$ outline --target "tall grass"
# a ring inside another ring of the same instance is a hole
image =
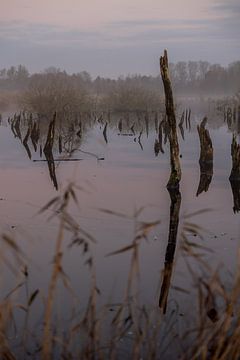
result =
[[[227,287],[218,268],[212,268],[203,255],[209,250],[202,242],[205,234],[200,227],[190,221],[190,216],[184,218],[178,244],[178,250],[185,260],[189,272],[192,276],[197,295],[198,308],[195,310],[198,314],[196,321],[182,336],[174,330],[175,314],[165,315],[156,306],[151,310],[143,303],[138,293],[141,245],[160,221],[144,222],[140,220],[143,209],[136,210],[131,218],[135,226],[134,236],[131,242],[107,255],[108,256],[123,256],[124,252],[130,254],[129,268],[125,291],[120,303],[111,305],[111,312],[108,304],[100,305],[100,291],[97,284],[97,271],[92,249],[95,241],[69,213],[70,202],[74,202],[78,207],[76,188],[71,182],[61,196],[55,197],[39,211],[43,213],[51,209],[59,222],[47,295],[39,288],[29,289],[28,276],[27,257],[12,236],[3,233],[1,240],[1,261],[17,279],[17,285],[1,301],[0,310],[0,350],[2,359],[143,359],[167,359],[171,358],[194,359],[238,359],[240,355],[239,341],[240,329],[240,269],[239,264],[231,285]],[[58,282],[62,282],[74,299],[74,292],[71,283],[64,270],[63,263],[66,232],[70,232],[73,238],[68,247],[81,246],[86,265],[89,269],[91,282],[88,300],[85,308],[80,315],[78,310],[79,304],[75,303],[74,316],[61,334],[56,327],[54,302],[57,292]],[[33,304],[40,295],[44,300],[44,315],[40,323],[40,328],[33,328],[29,319]],[[25,314],[23,328],[19,327],[14,318],[16,310],[21,311]],[[18,300],[17,293],[25,286],[26,301]],[[107,210],[102,210],[110,216],[120,216],[126,218],[126,214],[120,214]],[[199,242],[190,240],[189,234],[198,234]],[[14,341],[10,337],[12,333],[16,332],[22,331]]]

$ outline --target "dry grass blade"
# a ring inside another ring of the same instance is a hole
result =
[[[11,295],[25,284],[25,282],[22,282],[19,284],[6,295],[4,299],[7,300]]]
[[[19,247],[14,240],[15,239],[13,239],[9,236],[5,234],[4,235],[3,233],[2,238],[7,245],[12,249],[13,249],[15,253],[22,253],[22,252]]]
[[[172,285],[171,288],[175,290],[183,293],[190,294],[190,291],[187,290],[181,287]]]
[[[142,237],[147,237],[148,233],[154,228],[162,222],[159,220],[152,222],[141,222],[139,226],[139,229],[138,229],[141,234]]]
[[[117,212],[107,209],[101,208],[97,209],[102,212],[107,214],[117,216],[117,217],[128,218],[129,220],[129,216],[122,213]]]
[[[36,289],[31,295],[28,301],[28,307],[32,306],[30,305],[32,304],[39,293],[39,289]]]
[[[201,214],[213,211],[213,209],[212,208],[208,208],[206,209],[202,209],[188,214],[184,215],[184,219],[187,219]]]
[[[134,248],[136,248],[137,245],[134,243],[132,244],[127,246],[120,249],[107,254],[106,257],[119,254],[125,252],[126,252]]]
[[[52,199],[45,205],[39,210],[38,214],[40,214],[44,212],[54,204],[56,204],[60,199],[58,195],[57,197],[55,197]]]

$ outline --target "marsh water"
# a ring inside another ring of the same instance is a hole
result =
[[[143,304],[158,312],[168,237],[171,199],[166,188],[170,170],[169,145],[164,140],[164,131],[159,135],[159,124],[162,119],[162,114],[149,113],[146,119],[146,114],[116,114],[77,118],[70,122],[66,119],[56,124],[52,158],[48,159],[43,152],[50,121],[37,121],[33,115],[31,122],[31,130],[36,121],[36,136],[26,138],[30,121],[22,116],[19,127],[21,133],[12,125],[13,113],[4,113],[0,129],[0,160],[1,174],[0,219],[1,233],[9,234],[23,251],[29,274],[29,292],[40,289],[40,296],[34,303],[34,322],[39,323],[43,312],[43,300],[48,287],[59,224],[58,216],[50,205],[43,213],[39,212],[49,201],[62,193],[69,183],[73,184],[78,201],[70,203],[68,211],[84,231],[91,235],[95,242],[91,242],[100,304],[108,304],[113,312],[114,306],[122,301],[130,265],[130,251],[108,256],[113,252],[130,245],[134,237],[137,221],[156,223],[147,235],[147,239],[141,241],[139,253],[139,283],[138,294]],[[182,168],[180,219],[167,302],[166,317],[175,310],[176,316],[187,321],[194,317],[195,305],[192,297],[193,281],[180,250],[180,236],[187,221],[197,224],[200,230],[187,234],[192,243],[202,246],[206,261],[214,267],[220,266],[227,284],[235,270],[239,245],[240,222],[239,217],[239,187],[233,193],[229,178],[232,166],[231,153],[232,132],[239,133],[239,118],[233,123],[224,122],[223,114],[207,103],[197,106],[181,101],[177,110],[178,123],[183,110],[191,108],[190,123],[184,121],[182,133],[178,128]],[[84,253],[81,246],[71,246],[73,239],[71,231],[65,231],[63,255],[63,269],[77,298],[81,300],[79,312],[83,309],[89,295],[90,277],[86,262],[88,255]],[[207,126],[213,143],[213,171],[201,189],[199,188],[200,174],[199,160],[200,148],[197,126],[206,115],[208,119]],[[72,304],[72,293],[60,282],[56,296],[56,308],[63,318]],[[1,277],[3,298],[22,281],[4,262]],[[18,294],[13,294],[24,302],[25,290],[19,287]],[[14,316],[21,321],[21,314],[17,312]],[[193,212],[197,215],[188,218]],[[198,231],[204,236],[199,236]]]

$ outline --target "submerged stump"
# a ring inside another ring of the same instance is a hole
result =
[[[171,83],[169,75],[168,58],[166,49],[164,51],[164,55],[160,57],[160,70],[163,83],[164,87],[165,97],[165,105],[166,111],[167,121],[169,128],[169,132],[168,136],[170,147],[170,152],[171,172],[169,180],[167,186],[168,189],[175,188],[179,188],[179,183],[181,179],[181,170],[179,156],[179,149],[177,133],[176,120],[174,106],[173,94],[172,89]]]

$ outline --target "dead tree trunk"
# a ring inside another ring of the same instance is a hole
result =
[[[168,61],[167,51],[164,49],[164,56],[160,56],[160,70],[163,83],[164,87],[165,97],[165,104],[168,126],[169,124],[169,135],[168,135],[170,147],[171,171],[170,177],[167,186],[168,189],[173,188],[179,188],[179,183],[181,179],[181,170],[179,158],[179,148],[177,134],[176,120],[174,108],[174,104],[171,83],[169,76]]]

